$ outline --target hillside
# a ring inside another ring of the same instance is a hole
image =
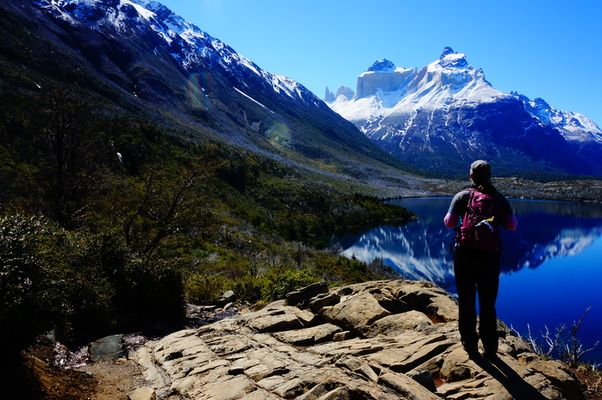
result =
[[[34,95],[42,93],[54,84],[74,86],[109,113],[131,118],[146,118],[194,143],[218,138],[230,144],[262,154],[285,163],[328,173],[343,173],[362,178],[371,175],[373,170],[394,171],[400,164],[389,157],[302,85],[285,77],[265,71],[227,45],[184,20],[157,2],[69,1],[40,1],[12,0],[2,5],[2,34],[5,39],[0,47],[0,79],[6,90],[18,90]]]

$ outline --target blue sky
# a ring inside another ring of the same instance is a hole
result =
[[[586,114],[602,127],[602,0],[563,1],[524,0],[484,1],[457,0],[453,1],[345,0],[160,0],[167,6],[208,33],[222,40],[266,70],[287,76],[300,82],[322,98],[326,86],[335,89],[342,84],[355,89],[355,78],[377,59],[384,57],[403,67],[423,66],[439,57],[444,46],[466,53],[469,63],[483,69],[488,80],[497,88],[504,91],[517,91],[531,97],[542,97],[554,107]]]

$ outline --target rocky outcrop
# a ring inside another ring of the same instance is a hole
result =
[[[333,102],[336,98],[334,94],[334,93],[331,92],[327,86],[325,90],[324,101],[327,102]]]
[[[123,335],[118,334],[105,337],[97,340],[91,343],[89,348],[90,358],[92,362],[114,360],[119,358],[125,356],[124,337]]]
[[[347,99],[352,99],[355,95],[354,91],[350,88],[345,86],[340,86],[337,91],[336,94],[335,99],[341,96],[342,96]]]
[[[195,329],[179,331],[157,341],[149,342],[137,351],[135,358],[145,371],[145,375],[159,398],[210,399],[379,399],[508,399],[517,398],[540,399],[579,399],[583,396],[578,383],[562,363],[545,361],[533,353],[525,343],[500,324],[501,343],[498,361],[490,362],[478,357],[471,360],[460,345],[455,320],[457,311],[455,301],[436,286],[423,282],[394,280],[370,282],[331,289],[327,294],[318,294],[311,298],[294,300],[311,308],[302,309],[277,300],[258,311],[246,313]],[[317,307],[319,299],[324,305]]]

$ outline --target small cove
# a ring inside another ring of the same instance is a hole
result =
[[[499,318],[522,334],[527,334],[527,324],[535,337],[546,325],[552,329],[562,323],[570,323],[580,317],[587,308],[591,307],[578,335],[587,347],[602,339],[602,240],[602,206],[572,202],[554,201],[511,200],[511,204],[519,220],[519,229],[515,232],[503,232],[502,271],[497,307]],[[456,292],[453,273],[453,247],[454,231],[445,227],[442,221],[452,198],[410,198],[390,201],[414,212],[418,218],[404,226],[380,226],[357,235],[341,238],[343,255],[371,262],[378,259],[395,270],[400,276],[409,279],[423,279],[436,283],[453,294]],[[587,354],[585,360],[602,363],[602,346]]]

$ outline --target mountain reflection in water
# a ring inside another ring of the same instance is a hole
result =
[[[443,226],[443,219],[452,198],[397,199],[390,203],[401,205],[415,213],[419,219],[401,227],[381,226],[357,236],[342,239],[343,254],[348,257],[355,257],[369,263],[376,259],[382,259],[385,264],[393,268],[403,277],[410,279],[424,279],[433,282],[455,294],[455,287],[453,273],[453,244],[455,232]],[[516,272],[524,268],[537,268],[549,259],[565,256],[573,256],[581,252],[602,236],[602,208],[592,205],[570,202],[511,200],[512,207],[519,220],[519,229],[515,232],[503,232],[502,273]]]
[[[599,268],[602,257],[602,206],[570,202],[511,200],[512,207],[519,220],[519,226],[517,232],[503,232],[502,272],[498,302],[498,316],[524,334],[529,323],[535,334],[546,326],[553,327],[561,323],[569,323],[579,317],[587,307],[593,307],[581,331],[585,344],[591,344],[602,338],[602,298],[599,294],[602,278]],[[340,239],[344,256],[357,258],[367,262],[380,259],[406,279],[424,279],[435,283],[452,293],[456,292],[453,271],[453,244],[455,232],[445,227],[442,221],[452,198],[416,198],[390,201],[414,212],[418,218],[404,226],[381,226],[356,236]],[[602,362],[602,345],[596,350],[585,358],[597,362]]]

